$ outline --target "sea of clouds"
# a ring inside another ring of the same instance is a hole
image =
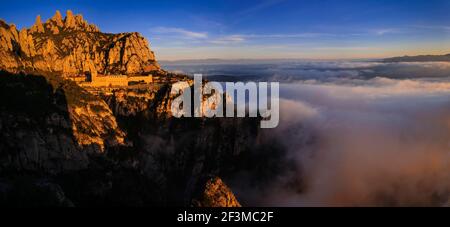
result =
[[[329,83],[310,83],[286,84],[282,86],[281,115],[281,123],[274,134],[288,149],[288,159],[293,160],[297,163],[298,171],[283,177],[278,182],[271,185],[259,202],[263,205],[304,206],[324,205],[331,206],[360,205],[364,206],[383,205],[398,205],[441,206],[448,205],[450,193],[450,82],[375,78],[362,82],[337,84]],[[286,187],[285,183],[300,175],[305,188],[299,193],[297,188]]]
[[[339,61],[337,62],[292,62],[239,65],[207,65],[195,66],[188,69],[194,71],[200,68],[208,75],[261,75],[262,80],[280,81],[280,126],[268,132],[267,136],[280,141],[286,150],[284,160],[288,163],[294,163],[295,168],[285,171],[263,187],[252,187],[241,182],[232,186],[236,193],[251,205],[267,206],[450,206],[450,63],[406,63],[350,62]]]
[[[229,79],[250,80],[289,82],[308,79],[324,81],[340,78],[349,78],[370,79],[376,77],[382,77],[396,79],[427,78],[439,78],[448,77],[450,72],[450,62],[386,63],[378,61],[309,61],[289,60],[267,61],[247,61],[243,60],[239,62],[229,61],[223,61],[219,62],[213,61],[196,61],[187,63],[181,62],[170,62],[162,63],[163,67],[171,71],[193,75],[194,74],[201,73],[205,77],[211,77],[215,79],[225,80]]]

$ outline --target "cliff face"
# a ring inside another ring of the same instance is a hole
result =
[[[113,205],[138,206],[142,205],[177,206],[190,206],[194,198],[194,194],[201,191],[207,193],[197,199],[194,205],[201,206],[233,206],[238,204],[233,194],[222,181],[207,182],[202,180],[207,175],[229,176],[240,168],[239,159],[247,153],[256,136],[258,124],[241,119],[173,119],[167,111],[170,100],[170,90],[167,86],[153,90],[145,89],[119,89],[96,96],[87,92],[71,81],[63,80],[57,75],[36,76],[32,75],[15,75],[3,72],[0,76],[0,95],[2,104],[0,111],[0,204],[20,205],[19,200],[26,206],[30,205],[29,199],[37,198],[36,205],[78,206]],[[26,193],[18,195],[18,191]]]
[[[197,118],[177,119],[172,117],[170,111],[171,102],[174,98],[170,93],[171,84],[167,82],[144,88],[99,89],[95,95],[78,86],[75,82],[65,79],[60,75],[71,76],[87,73],[120,74],[141,74],[160,69],[145,39],[136,33],[110,34],[101,33],[95,26],[89,24],[79,15],[75,16],[69,11],[64,19],[59,12],[43,24],[39,15],[34,26],[19,32],[14,26],[0,21],[0,69],[5,70],[0,72],[0,106],[0,204],[18,206],[22,205],[93,206],[117,205],[136,206],[238,206],[239,204],[230,189],[218,177],[204,182],[205,177],[220,176],[227,182],[240,172],[245,172],[250,182],[274,173],[269,169],[261,174],[262,169],[252,164],[272,160],[273,155],[267,155],[267,159],[256,159],[261,151],[273,149],[260,141],[259,119],[228,118],[210,119]],[[19,72],[33,72],[33,75],[24,74]]]
[[[36,19],[36,23],[30,28],[18,31],[15,25],[0,21],[0,68],[13,72],[34,70],[48,72],[58,72],[68,76],[74,76],[81,75],[87,72],[106,74],[143,74],[160,69],[153,52],[151,51],[147,40],[137,33],[131,33],[111,34],[101,33],[97,27],[85,21],[81,15],[73,15],[72,11],[67,11],[67,15],[64,19],[58,10],[55,15],[43,24],[39,15]]]
[[[15,75],[8,75],[4,73],[0,76],[0,95],[2,105],[0,109],[0,126],[1,130],[0,137],[0,173],[8,170],[27,171],[34,171],[51,174],[56,174],[66,171],[78,170],[87,168],[90,163],[89,155],[99,155],[104,153],[108,147],[124,145],[124,133],[119,127],[113,114],[103,100],[99,99],[83,90],[72,82],[62,81],[56,76],[51,76]]]
[[[154,181],[163,192],[168,204],[180,206],[191,205],[193,197],[199,190],[203,190],[208,182],[202,180],[208,176],[214,176],[229,177],[244,169],[252,157],[251,151],[258,148],[258,119],[226,118],[209,119],[201,118],[191,118],[179,119],[171,117],[170,108],[172,98],[170,94],[170,85],[154,90],[115,89],[111,93],[99,95],[111,108],[117,120],[138,152],[131,158],[132,162],[145,175]],[[211,192],[209,196],[211,200],[228,201],[231,191],[229,193]],[[219,203],[206,203],[201,206],[220,206]]]

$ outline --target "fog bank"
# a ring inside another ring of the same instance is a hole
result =
[[[400,206],[408,205],[419,206],[443,206],[448,204],[450,192],[450,83],[445,80],[410,80],[390,79],[378,77],[370,80],[344,80],[329,82],[306,81],[281,85],[281,122],[273,137],[281,140],[288,150],[286,159],[296,162],[297,170],[281,176],[263,190],[254,193],[260,193],[259,205],[296,206]]]

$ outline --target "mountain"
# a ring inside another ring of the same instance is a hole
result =
[[[383,62],[450,62],[450,54],[446,54],[448,55],[427,55],[411,56],[395,57],[391,58],[383,59]]]
[[[74,15],[69,9],[64,19],[59,11],[43,24],[39,15],[31,28],[18,31],[15,25],[0,21],[0,68],[15,72],[37,70],[47,72],[57,72],[65,76],[75,76],[94,71],[100,74],[144,74],[161,69],[149,47],[148,41],[138,33],[129,33],[111,34],[103,33],[94,25],[90,24],[83,19],[82,15]]]
[[[225,182],[239,183],[236,177],[245,172],[245,182],[249,182],[256,187],[262,187],[282,173],[280,163],[281,155],[275,143],[267,139],[259,127],[259,119],[235,118],[195,118],[179,119],[171,117],[170,108],[174,96],[170,92],[172,83],[178,80],[189,80],[186,76],[170,74],[160,68],[146,40],[138,33],[102,34],[97,27],[84,21],[81,15],[74,16],[69,10],[64,20],[59,12],[44,24],[38,15],[35,25],[19,32],[15,26],[0,21],[0,206],[79,206],[83,207],[102,206],[239,206],[246,203],[237,199]],[[101,74],[141,74],[151,72],[169,78],[147,87],[125,87],[85,89],[66,77],[95,71]]]
[[[168,85],[163,85],[163,89],[114,89],[112,93],[105,93],[99,96],[89,93],[72,81],[62,79],[58,74],[35,75],[0,72],[0,153],[0,206],[79,206],[83,207],[102,206],[235,206],[239,204],[231,191],[224,182],[244,170],[256,179],[261,176],[257,167],[249,165],[260,152],[261,147],[270,147],[265,144],[257,145],[259,121],[235,118],[205,119],[177,119],[170,116],[168,108],[172,99]],[[206,176],[221,176],[211,181],[204,181]]]

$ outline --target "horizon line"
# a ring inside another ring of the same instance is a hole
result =
[[[272,60],[306,60],[319,61],[340,60],[381,60],[386,59],[384,58],[194,58],[192,59],[177,59],[173,60],[165,59],[159,59],[158,62],[167,62],[188,61],[236,61],[240,60],[255,61],[262,61],[267,60],[265,61]],[[386,57],[386,58],[390,58],[391,57]]]

